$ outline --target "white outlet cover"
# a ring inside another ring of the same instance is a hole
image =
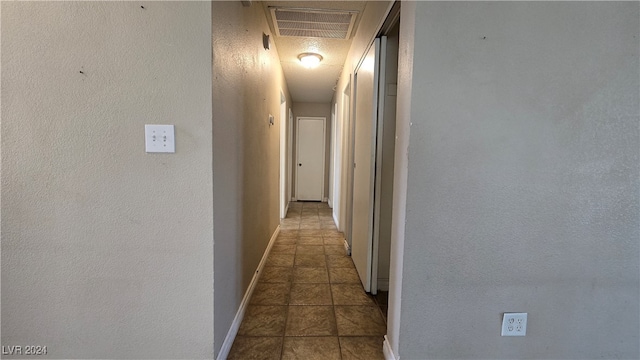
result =
[[[175,153],[175,144],[174,125],[159,125],[145,124],[145,148],[147,153]]]
[[[501,336],[526,336],[527,318],[527,313],[504,313],[503,318]]]

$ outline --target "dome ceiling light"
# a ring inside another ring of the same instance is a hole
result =
[[[320,55],[315,53],[303,53],[298,56],[298,57],[303,66],[307,68],[313,68],[317,67],[322,60],[324,58]]]

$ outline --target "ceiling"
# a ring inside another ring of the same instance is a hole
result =
[[[333,96],[334,90],[346,59],[351,43],[354,34],[367,1],[264,1],[263,5],[271,30],[273,40],[277,48],[283,70],[293,102],[330,102]],[[278,36],[273,25],[270,7],[346,10],[352,10],[358,12],[354,26],[349,39],[337,39],[302,37],[290,37]],[[311,69],[304,68],[298,59],[298,55],[307,52],[319,53],[323,59],[318,67]]]

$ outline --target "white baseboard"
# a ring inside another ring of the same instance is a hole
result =
[[[249,303],[251,297],[264,267],[271,249],[280,231],[280,226],[279,224],[272,236],[248,288],[245,293],[238,310],[229,330],[216,359],[219,360],[226,360],[228,356],[238,331]]]
[[[329,208],[333,208],[332,202],[330,198],[329,200],[328,198],[327,203],[329,207]]]
[[[378,286],[378,290],[383,291],[389,291],[389,279],[387,278],[378,278],[377,281]]]
[[[329,199],[326,197],[324,197],[322,201],[323,202],[327,203]]]
[[[395,356],[392,349],[388,339],[387,335],[384,336],[383,348],[383,352],[385,359],[386,360],[399,360],[400,358]]]
[[[296,197],[292,197],[291,201],[296,202],[297,200],[297,198]]]
[[[347,256],[350,256],[351,254],[351,249],[346,239],[344,239],[344,245],[345,251]]]
[[[340,224],[337,218],[336,219],[336,215],[334,211],[332,214],[333,219],[335,224],[338,229],[339,231],[340,229]]]

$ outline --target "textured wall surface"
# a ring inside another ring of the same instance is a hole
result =
[[[324,194],[325,199],[329,196],[329,172],[331,143],[331,103],[305,103],[295,102],[292,109],[294,118],[293,131],[294,136],[293,141],[292,182],[293,194],[297,194],[295,185],[296,183],[296,167],[297,161],[296,157],[297,151],[297,134],[297,117],[322,117],[326,118],[325,139],[326,137],[325,146]]]
[[[284,90],[288,107],[292,103],[287,89],[274,42],[271,42],[271,51],[264,50],[262,43],[262,33],[270,34],[263,8],[259,6],[243,7],[239,1],[220,2],[215,0],[212,4],[213,77],[213,142],[215,245],[215,347],[216,355],[227,333],[246,290],[256,270],[271,237],[279,223],[279,162],[280,90]],[[276,125],[268,127],[268,114],[274,115]]]
[[[402,303],[398,353],[402,359],[445,358],[608,358],[639,358],[639,341],[639,127],[639,3],[450,3],[416,2],[415,11],[402,11],[403,19],[415,17],[415,33],[407,33],[413,26],[404,27],[400,37],[414,44],[412,84],[402,83],[411,93],[411,117],[398,116],[398,134],[402,136],[409,128]],[[500,337],[502,312],[529,312],[528,330],[525,338]]]
[[[164,2],[122,2],[2,2],[2,224],[2,345],[47,345],[49,358],[211,358],[213,354],[213,260],[210,3],[203,2],[176,3]],[[144,123],[176,124],[176,154],[145,154]]]

